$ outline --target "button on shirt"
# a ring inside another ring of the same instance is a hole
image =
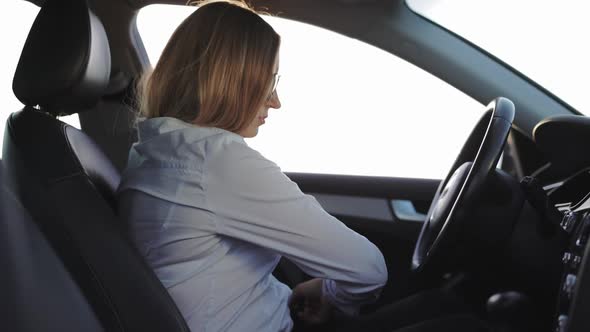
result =
[[[234,133],[217,128],[195,126],[173,118],[162,117],[145,120],[138,124],[139,140],[130,150],[129,161],[119,188],[119,211],[128,224],[132,239],[176,303],[192,331],[290,331],[293,325],[287,303],[291,292],[289,287],[274,278],[272,272],[281,257],[286,257],[309,275],[324,279],[322,292],[331,303],[345,313],[356,314],[360,305],[375,301],[388,277],[383,256],[375,245],[328,214],[312,196],[304,194],[276,165],[248,146],[242,137]]]

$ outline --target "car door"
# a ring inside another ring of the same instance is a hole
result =
[[[302,173],[286,173],[290,178],[297,183],[304,192],[313,195],[327,211],[352,229],[368,238],[379,247],[385,258],[388,268],[390,281],[395,279],[395,283],[389,283],[385,291],[388,298],[398,298],[411,293],[413,288],[418,286],[414,281],[409,270],[413,249],[428,208],[440,181],[435,179],[421,179],[386,177],[376,177],[324,174]]]

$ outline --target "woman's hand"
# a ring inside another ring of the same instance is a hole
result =
[[[323,323],[329,320],[332,312],[333,306],[322,294],[322,285],[323,281],[319,277],[311,280],[301,283],[294,288],[289,299],[289,307],[292,313],[294,314],[305,323],[313,325]]]

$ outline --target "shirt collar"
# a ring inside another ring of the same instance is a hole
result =
[[[140,142],[145,141],[160,135],[179,130],[191,130],[191,134],[203,137],[211,136],[213,135],[223,133],[230,134],[243,141],[243,137],[230,131],[215,127],[204,127],[191,124],[176,118],[168,117],[158,117],[156,118],[145,119],[138,122],[138,137]]]

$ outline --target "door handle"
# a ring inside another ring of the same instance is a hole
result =
[[[397,219],[409,221],[422,222],[426,221],[426,215],[422,213],[416,211],[412,201],[406,200],[391,200],[391,207],[394,214]]]

